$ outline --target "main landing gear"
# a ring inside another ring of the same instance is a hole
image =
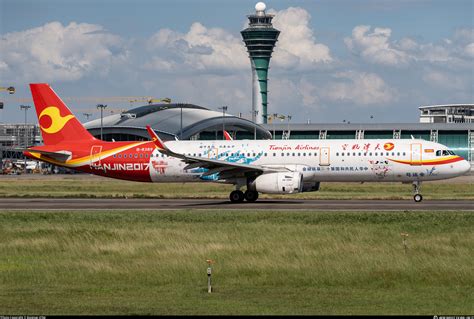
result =
[[[258,192],[249,190],[245,191],[245,193],[239,190],[235,190],[230,193],[230,194],[229,198],[232,203],[239,203],[244,201],[244,199],[249,202],[255,202],[258,198]]]
[[[414,181],[413,183],[413,187],[414,197],[413,197],[415,202],[421,202],[423,198],[421,194],[420,195],[421,187],[421,182],[417,181]]]

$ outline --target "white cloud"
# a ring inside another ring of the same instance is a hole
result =
[[[309,13],[304,9],[297,7],[292,7],[276,12],[271,12],[275,14],[273,21],[273,26],[281,31],[274,53],[274,58],[272,62],[278,67],[289,68],[305,68],[313,66],[319,63],[328,63],[333,61],[329,48],[325,45],[316,42],[313,31],[309,25],[311,17]]]
[[[0,71],[5,72],[8,70],[8,66],[5,62],[1,61],[0,62]]]
[[[146,63],[145,67],[153,68],[157,70],[166,71],[185,70],[196,71],[224,71],[249,68],[249,63],[247,55],[241,39],[235,36],[223,29],[217,28],[208,28],[197,22],[192,24],[188,32],[184,34],[168,29],[161,29],[148,40],[147,47],[154,53],[151,61]]]
[[[468,44],[464,49],[464,52],[467,56],[472,57],[474,58],[474,43],[472,43]]]
[[[462,78],[462,76],[434,70],[428,70],[422,77],[425,82],[434,87],[439,89],[460,90],[466,89],[466,84],[467,80]]]
[[[438,43],[419,43],[410,38],[403,38],[399,41],[391,40],[391,29],[387,28],[375,28],[371,33],[371,26],[359,25],[354,28],[352,32],[352,37],[343,39],[347,48],[353,53],[360,56],[364,60],[369,63],[392,66],[405,66],[415,63],[428,63],[441,65],[449,67],[464,67],[472,62],[465,59],[473,56],[471,44],[474,40],[474,29],[457,29],[452,38],[453,39],[444,39]]]
[[[155,33],[147,42],[147,47],[154,56],[143,66],[162,71],[177,71],[181,70],[211,72],[245,70],[251,68],[247,52],[240,35],[236,35],[220,28],[209,28],[198,22],[194,22],[187,33],[182,33],[168,29],[162,29]],[[327,63],[333,61],[328,47],[315,41],[313,32],[309,25],[310,17],[309,13],[303,8],[290,8],[276,12],[271,10],[275,15],[273,22],[274,26],[281,31],[273,56],[272,64],[280,68],[295,69],[304,69],[322,63]]]
[[[384,81],[384,80],[374,73],[370,73],[351,71],[341,72],[334,75],[337,81],[333,81],[324,87],[315,90],[321,98],[333,102],[350,102],[360,106],[366,106],[375,105],[381,107],[398,99],[398,94],[397,90],[388,86]]]
[[[0,40],[0,46],[2,50],[2,65],[6,64],[10,71],[6,76],[16,80],[21,79],[28,81],[77,80],[91,73],[97,73],[106,74],[112,64],[117,60],[121,60],[128,54],[124,51],[121,37],[106,33],[102,26],[83,23],[78,24],[73,22],[64,27],[60,22],[52,22],[39,27],[18,32],[6,33]]]
[[[393,46],[389,41],[391,34],[391,29],[387,28],[375,28],[373,32],[369,33],[372,27],[364,25],[359,25],[353,29],[351,38],[345,38],[344,41],[349,50],[356,54],[360,54],[363,59],[369,62],[384,65],[391,65],[393,66],[407,64],[408,62],[408,57],[406,53],[395,48]],[[415,45],[407,41],[403,43],[404,47]]]

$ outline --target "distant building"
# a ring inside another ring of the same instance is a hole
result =
[[[36,145],[41,143],[41,139],[39,126],[36,124],[5,124],[1,123],[0,126],[0,161],[4,158],[15,158],[13,159],[23,158],[22,152],[21,150],[31,146]]]
[[[420,117],[419,119],[420,123],[474,123],[474,104],[448,104],[444,105],[439,105],[423,106],[419,107],[420,113]]]
[[[113,141],[148,140],[149,136],[145,126],[150,125],[163,140],[173,140],[177,138],[181,140],[218,140],[223,139],[223,128],[237,139],[247,138],[270,139],[272,134],[260,126],[251,121],[228,114],[211,110],[194,104],[176,103],[168,104],[154,104],[138,107],[119,114],[110,115],[103,118],[103,140]],[[83,124],[94,136],[100,138],[101,120],[97,119]]]

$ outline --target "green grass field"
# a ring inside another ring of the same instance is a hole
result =
[[[60,177],[38,179],[34,178],[25,178],[5,177],[0,179],[0,197],[104,197],[111,198],[116,197],[125,198],[216,198],[227,199],[233,187],[229,185],[210,183],[169,183],[163,184],[141,183],[104,178],[84,175],[80,177],[64,175]],[[321,183],[321,191],[289,195],[261,195],[261,198],[327,199],[412,199],[412,186],[407,184],[395,183]],[[425,199],[474,199],[474,182],[451,183],[443,181],[444,182],[428,182],[423,184],[422,193]]]
[[[376,212],[372,213],[320,212],[249,212],[227,211],[199,212],[194,211],[150,212],[10,212],[0,212],[0,313],[12,314],[285,314],[474,314],[474,248],[474,214],[470,212]],[[206,261],[209,257],[216,260],[213,277],[215,290],[212,294],[207,294]],[[405,254],[401,232],[408,233],[408,249]]]

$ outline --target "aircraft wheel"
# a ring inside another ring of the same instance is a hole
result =
[[[257,191],[253,191],[247,190],[244,194],[245,199],[249,202],[255,202],[258,198],[259,195]]]
[[[414,201],[417,202],[421,202],[423,198],[421,194],[415,194],[414,197]]]
[[[245,201],[244,200],[244,193],[242,191],[238,190],[235,190],[231,192],[229,197],[231,202],[233,203],[237,203]]]

